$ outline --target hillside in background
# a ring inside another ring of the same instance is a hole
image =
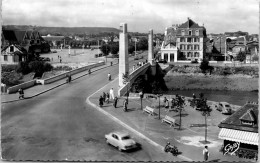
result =
[[[25,30],[34,29],[40,32],[41,35],[45,35],[49,34],[54,35],[62,35],[66,36],[70,35],[81,34],[89,35],[92,34],[109,33],[113,33],[117,34],[119,33],[119,29],[108,27],[44,27],[40,26],[22,25],[5,25],[4,24],[3,29],[8,29]]]

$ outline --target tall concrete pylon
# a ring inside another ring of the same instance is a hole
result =
[[[149,30],[148,43],[148,61],[151,65],[151,75],[155,76],[156,74],[156,64],[154,60],[154,56],[153,43],[153,30],[151,29]]]
[[[129,73],[129,62],[128,57],[129,59],[128,52],[128,41],[127,24],[125,23],[121,23],[120,25],[120,29],[121,31],[119,37],[119,85],[121,88],[124,84],[123,83],[123,74]]]
[[[148,62],[152,65],[153,65],[154,59],[153,43],[153,30],[151,29],[149,30],[148,43]]]

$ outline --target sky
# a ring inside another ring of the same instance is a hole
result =
[[[128,31],[133,32],[137,32],[148,33],[149,29],[153,29],[155,33],[164,33],[166,27],[170,27],[174,24],[181,24],[186,22],[188,17],[200,25],[204,25],[208,33],[219,33],[241,31],[249,32],[249,34],[259,34],[259,0],[2,0],[2,25],[30,25],[54,27],[110,27],[119,28],[120,23],[127,23]]]

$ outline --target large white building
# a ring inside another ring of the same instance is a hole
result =
[[[176,62],[179,60],[185,60],[184,58],[187,60],[202,60],[204,55],[205,55],[206,49],[206,30],[204,26],[200,26],[192,20],[188,18],[188,20],[184,23],[180,25],[173,25],[172,27],[166,28],[165,33],[165,38],[162,44],[161,49],[161,59],[164,59],[169,62]],[[181,57],[181,56],[185,56],[185,57]]]

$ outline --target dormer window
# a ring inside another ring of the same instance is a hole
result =
[[[10,46],[10,52],[14,52],[14,46]]]
[[[241,124],[245,125],[249,125],[251,126],[258,123],[255,121],[257,121],[256,118],[255,113],[254,115],[253,109],[249,109],[248,111],[239,118],[241,123]]]
[[[182,37],[183,36],[185,35],[185,31],[183,29],[181,32]]]
[[[199,36],[199,30],[196,30],[195,35],[198,36]]]
[[[192,31],[190,29],[189,33],[190,37],[192,35]]]

